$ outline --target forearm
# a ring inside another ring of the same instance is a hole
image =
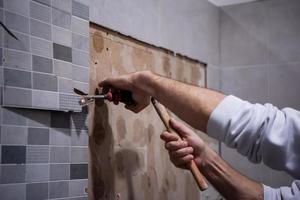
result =
[[[223,94],[207,89],[186,84],[170,79],[152,73],[146,72],[142,72],[137,76],[135,85],[136,85],[146,91],[149,95],[154,97],[173,112],[179,117],[194,127],[202,131],[206,132],[207,123],[210,115],[219,103],[223,100],[225,96]]]
[[[259,183],[253,181],[242,175],[230,166],[216,153],[208,147],[203,158],[198,166],[200,170],[212,185],[227,199],[246,199],[257,200],[255,199],[262,200],[263,198],[263,186]]]

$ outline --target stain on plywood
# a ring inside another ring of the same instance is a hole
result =
[[[132,200],[144,199],[148,200],[187,199],[191,200],[200,198],[200,192],[190,173],[186,171],[175,168],[170,161],[168,154],[164,148],[164,143],[160,140],[159,135],[165,129],[157,114],[151,105],[138,114],[133,113],[125,109],[123,104],[117,105],[100,102],[95,105],[90,105],[89,136],[90,159],[89,176],[89,199],[93,200],[104,199],[125,199]],[[141,70],[150,70],[154,72],[177,80],[196,85],[205,86],[205,66],[201,63],[183,56],[177,56],[170,51],[152,46],[115,32],[95,25],[91,25],[90,30],[90,92],[95,91],[100,81],[108,77]],[[206,141],[214,143],[211,139]]]

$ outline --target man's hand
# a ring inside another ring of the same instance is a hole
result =
[[[173,119],[170,120],[170,125],[180,134],[184,141],[180,141],[178,136],[172,133],[165,131],[161,134],[161,139],[165,141],[165,147],[169,152],[170,159],[175,166],[181,168],[185,169],[189,169],[189,164],[193,159],[198,167],[199,167],[202,160],[203,160],[204,156],[207,146],[199,136],[190,129],[184,125]]]

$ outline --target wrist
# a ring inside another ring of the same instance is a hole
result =
[[[213,164],[219,157],[219,155],[213,150],[208,146],[205,143],[205,145],[202,152],[201,161],[198,166],[199,169],[202,170],[207,170],[212,164],[213,166]]]
[[[152,72],[150,71],[138,71],[140,72],[136,72],[133,78],[133,84],[136,88],[136,89],[140,90],[144,93],[145,93],[150,96],[155,96],[155,92],[154,85],[155,85],[154,83],[158,76]]]

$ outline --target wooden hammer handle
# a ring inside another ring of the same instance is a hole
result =
[[[170,117],[166,109],[163,105],[158,102],[152,97],[151,100],[152,103],[159,116],[163,122],[168,132],[170,132],[178,135],[180,139],[181,140],[182,140],[181,136],[177,132],[177,131],[172,128],[169,123],[170,119]],[[197,184],[201,191],[207,190],[208,186],[203,176],[199,170],[193,159],[191,162],[190,169],[191,173],[192,171],[193,176],[197,183]]]

